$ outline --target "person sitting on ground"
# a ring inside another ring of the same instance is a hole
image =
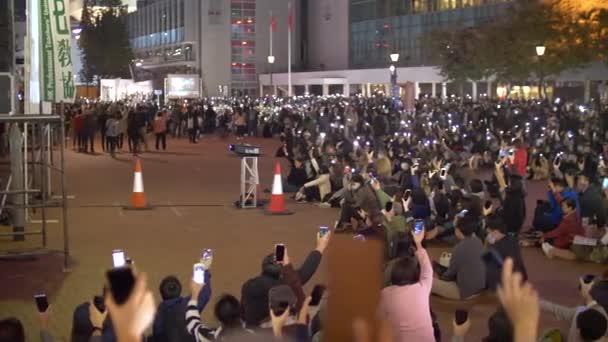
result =
[[[304,184],[299,190],[296,196],[296,200],[301,201],[315,201],[317,202],[327,200],[331,195],[330,169],[327,166],[320,167],[318,176],[313,180]]]
[[[578,333],[579,341],[585,342],[602,341],[607,341],[606,333],[608,326],[608,321],[603,313],[595,309],[587,309],[576,316],[576,326]],[[577,341],[575,340],[569,340],[570,341]]]
[[[588,339],[582,336],[585,335],[589,337],[591,335],[597,336],[597,333],[593,333],[593,329],[589,329],[591,325],[598,323],[597,328],[602,328],[601,319],[597,319],[596,314],[592,313],[582,314],[592,309],[604,317],[603,329],[598,329],[603,337],[606,333],[606,311],[598,302],[608,294],[605,290],[598,292],[595,288],[600,281],[596,281],[595,277],[591,275],[587,275],[579,279],[579,293],[582,299],[582,305],[575,307],[567,307],[542,299],[540,301],[540,306],[541,310],[551,313],[557,318],[561,320],[566,320],[571,322],[569,331],[567,341],[594,341],[598,339],[596,336],[594,339]]]
[[[507,227],[502,219],[494,215],[490,215],[486,222],[488,249],[485,253],[496,253],[496,255],[489,254],[490,257],[499,257],[496,259],[484,260],[486,268],[486,283],[488,289],[495,290],[500,284],[502,268],[502,262],[508,258],[512,258],[514,263],[514,270],[522,275],[524,281],[528,279],[526,270],[517,237],[508,233]]]
[[[304,167],[304,161],[300,158],[295,158],[293,164],[293,165],[285,181],[283,181],[283,191],[286,193],[295,193],[307,183],[308,179],[306,171]]]
[[[424,231],[417,233],[411,232],[416,248],[415,256],[404,256],[394,263],[391,273],[391,286],[382,289],[381,312],[390,322],[393,328],[396,341],[435,341],[432,318],[430,312],[430,303],[429,298],[433,280],[433,271],[430,259],[422,244],[424,237]]]
[[[0,341],[13,342],[25,342],[25,333],[24,328],[22,323],[19,319],[12,317],[0,320]]]
[[[455,224],[455,234],[459,242],[454,248],[447,270],[433,280],[432,293],[442,297],[458,300],[469,298],[479,293],[485,288],[486,282],[486,270],[482,259],[483,249],[483,244],[479,238],[474,234],[477,230],[479,225],[478,219],[473,216],[467,214],[457,218]]]
[[[546,232],[555,228],[560,222],[564,214],[561,205],[563,199],[571,199],[575,201],[577,211],[579,207],[578,202],[578,197],[575,191],[568,187],[566,180],[561,178],[553,177],[549,182],[549,187],[550,189],[547,195],[548,202],[546,210],[541,213],[536,210],[533,225],[534,229]],[[539,204],[540,205],[545,206],[545,204]]]
[[[542,249],[546,256],[550,258],[555,256],[570,260],[572,253],[569,249],[576,235],[584,236],[585,232],[581,224],[576,211],[576,203],[574,199],[569,198],[562,201],[561,204],[563,215],[564,213],[562,220],[556,228],[542,235]]]
[[[582,173],[578,175],[576,182],[576,189],[579,193],[579,199],[581,214],[581,218],[595,218],[605,223],[606,213],[606,209],[603,202],[602,196],[602,192],[598,184],[591,182],[588,175]]]
[[[260,275],[250,279],[243,284],[241,292],[241,304],[243,308],[243,316],[247,327],[256,328],[264,321],[269,318],[268,307],[268,291],[275,286],[284,284],[284,280],[281,276],[281,266],[275,260],[274,253],[265,257],[262,262],[262,272]],[[329,242],[330,233],[321,237],[317,234],[317,246],[315,250],[310,253],[302,265],[297,271],[302,284],[306,284],[315,273],[321,261],[322,255]]]

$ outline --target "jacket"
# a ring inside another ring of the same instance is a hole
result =
[[[576,213],[572,213],[564,217],[556,228],[548,232],[543,235],[544,239],[553,239],[553,245],[558,248],[565,249],[569,248],[575,236],[575,235],[579,235],[584,236],[585,232],[577,217]]]
[[[299,188],[303,186],[307,183],[307,175],[305,170],[302,166],[301,168],[292,167],[287,177],[287,183],[298,187]]]
[[[497,252],[501,256],[504,261],[507,258],[512,258],[514,265],[513,270],[522,273],[523,281],[528,279],[527,273],[517,238],[512,236],[508,235],[488,247],[488,248]],[[495,290],[500,283],[502,278],[502,268],[492,262],[485,262],[486,270],[486,277],[487,289]]]
[[[422,249],[416,252],[416,256],[419,262],[420,268],[420,277],[419,282],[410,285],[398,286],[393,285],[383,289],[381,295],[381,312],[390,322],[394,332],[394,336],[393,341],[400,341],[404,342],[408,341],[431,342],[435,341],[432,318],[430,311],[430,303],[429,298],[431,291],[433,279],[433,271],[429,257],[426,250]]]
[[[581,217],[593,218],[595,217],[599,219],[599,222],[605,222],[606,214],[606,208],[604,207],[604,203],[602,195],[601,190],[598,186],[594,184],[590,184],[585,191],[579,193],[579,198],[581,213]]]
[[[449,279],[455,279],[460,292],[461,298],[467,298],[478,293],[485,288],[486,278],[486,269],[482,259],[483,249],[483,245],[477,236],[473,235],[462,240],[454,247],[448,270],[442,276]]]
[[[315,180],[305,183],[304,186],[306,188],[316,186],[318,186],[320,195],[320,199],[323,200],[326,196],[327,195],[331,193],[331,188],[330,175],[328,174],[320,174]]]
[[[548,200],[551,208],[549,214],[551,222],[554,226],[559,224],[562,219],[563,213],[561,207],[561,202],[562,200],[570,198],[575,200],[577,204],[577,212],[580,213],[580,209],[578,196],[576,192],[569,188],[565,188],[561,193],[548,192]]]
[[[262,274],[245,282],[242,287],[241,292],[241,301],[245,323],[249,327],[256,327],[269,317],[269,304],[268,293],[271,288],[285,283],[284,279],[280,276],[280,269],[278,274],[273,274],[267,271],[265,266],[269,261],[267,256],[264,261]],[[312,277],[316,271],[321,261],[322,254],[315,250],[310,253],[302,265],[297,271],[302,284],[306,284]]]
[[[581,342],[585,341],[581,337],[578,330],[576,320],[578,314],[588,309],[594,309],[598,311],[608,318],[604,309],[594,301],[583,306],[573,307],[568,307],[557,304],[541,299],[539,302],[541,311],[552,313],[556,318],[563,320],[567,320],[571,322],[570,328],[568,334],[566,341],[571,342]],[[608,340],[605,334],[603,337],[595,341],[600,341],[604,342]]]
[[[153,122],[154,133],[156,134],[163,133],[167,130],[166,120],[164,116],[160,116],[162,117],[156,117]]]
[[[363,185],[357,190],[353,194],[355,202],[355,207],[359,207],[365,211],[369,214],[373,211],[380,211],[379,202],[375,193],[371,187],[367,184]]]

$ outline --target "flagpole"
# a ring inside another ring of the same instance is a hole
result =
[[[269,56],[273,56],[273,29],[274,29],[272,20],[273,21],[274,20],[273,15],[271,10],[270,13],[271,23],[269,31],[270,37],[270,47]]]
[[[292,48],[291,39],[293,20],[292,8],[291,1],[289,1],[288,4],[288,17],[289,22],[288,27],[289,27],[288,34],[288,96],[291,97],[292,95],[292,86],[291,65],[291,52]]]

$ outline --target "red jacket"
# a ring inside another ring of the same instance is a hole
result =
[[[553,239],[553,245],[558,248],[565,249],[569,248],[576,234],[577,235],[585,236],[584,229],[580,223],[577,216],[576,211],[563,217],[562,220],[556,228],[547,233],[543,235],[544,239]]]
[[[514,167],[516,173],[521,176],[524,177],[526,174],[527,170],[528,154],[526,149],[524,148],[520,148],[522,149],[517,149],[514,153],[513,167]]]

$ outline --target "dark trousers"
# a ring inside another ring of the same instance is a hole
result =
[[[129,135],[128,140],[129,147],[129,151],[135,154],[139,153],[139,135],[137,134],[133,135]]]
[[[188,129],[189,139],[190,143],[196,143],[197,129],[195,128],[190,128],[192,129]]]
[[[109,142],[106,135],[106,132],[102,131],[101,132],[101,139],[102,151],[105,151],[109,149]]]
[[[163,143],[162,144],[162,147],[163,151],[166,150],[166,132],[162,132],[164,133],[156,133],[156,145],[155,143],[156,150],[159,150],[159,144]]]
[[[123,148],[124,134],[125,133],[120,133],[118,137],[116,137],[116,142],[118,149],[122,149]]]
[[[110,153],[113,156],[116,150],[118,137],[114,137],[106,136],[107,149],[106,151]]]
[[[91,153],[95,153],[94,146],[95,140],[95,136],[94,134],[90,134],[88,138],[90,145],[90,151]],[[86,153],[86,150],[85,151]]]

